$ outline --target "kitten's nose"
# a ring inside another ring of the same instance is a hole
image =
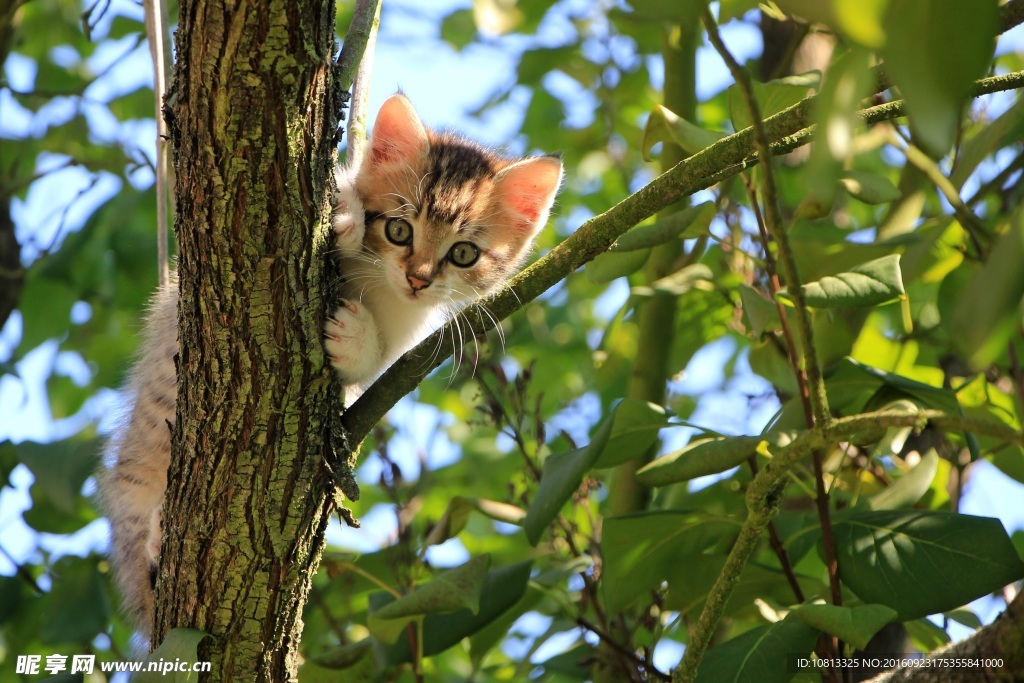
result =
[[[420,277],[416,275],[407,273],[407,279],[413,291],[419,291],[425,288],[431,284],[431,280],[428,278]]]

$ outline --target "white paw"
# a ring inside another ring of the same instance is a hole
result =
[[[150,517],[148,533],[146,540],[146,550],[150,565],[157,565],[161,547],[162,526],[161,525],[161,508],[156,508],[153,512]]]
[[[381,357],[380,337],[373,317],[363,304],[348,300],[329,317],[325,324],[325,347],[331,364],[338,373],[343,383],[347,385],[358,384],[373,378],[380,369]]]
[[[336,183],[336,189],[332,198],[332,227],[335,234],[335,241],[338,249],[343,253],[355,253],[361,251],[365,232],[364,213],[363,205],[356,192],[354,184],[355,180],[352,173],[338,168],[335,173]]]

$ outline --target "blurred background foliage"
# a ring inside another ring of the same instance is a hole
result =
[[[303,680],[664,680],[675,665],[745,513],[742,490],[768,453],[760,438],[744,441],[701,475],[666,475],[625,514],[609,509],[609,485],[625,460],[678,451],[704,437],[777,435],[806,427],[768,272],[754,204],[762,171],[750,168],[693,198],[706,206],[672,225],[647,220],[640,235],[576,273],[434,374],[379,427],[363,447],[361,532],[334,528],[305,618]],[[969,100],[974,80],[1024,69],[1014,31],[992,40],[1015,21],[992,2],[881,0],[873,3],[724,0],[713,5],[729,45],[761,83],[755,88],[765,117],[817,93],[815,143],[774,162],[784,220],[803,280],[818,284],[813,323],[832,410],[840,416],[883,407],[936,408],[1020,427],[1024,382],[1020,364],[1024,242],[1018,182],[1024,163],[1024,107],[1013,92]],[[140,9],[128,3],[12,0],[0,9],[0,439],[0,680],[13,680],[16,655],[91,653],[104,660],[126,660],[134,650],[103,555],[106,531],[92,500],[103,435],[117,422],[117,391],[135,350],[141,312],[157,281],[153,176],[154,100]],[[696,40],[697,84],[692,112],[665,110],[666,46],[677,49],[695,34],[703,1],[478,0],[437,4],[385,1],[379,53],[441,52],[455,64],[494,67],[486,77],[420,83],[415,63],[403,63],[401,76],[428,123],[447,123],[518,153],[560,152],[568,172],[552,226],[539,240],[540,254],[656,176],[667,145],[686,157],[751,121],[715,54]],[[824,455],[824,482],[835,519],[844,605],[882,609],[843,613],[861,631],[836,633],[834,620],[784,619],[792,606],[830,596],[811,466],[796,467],[774,530],[740,579],[703,671],[705,676],[744,675],[739,654],[755,652],[752,629],[770,629],[783,645],[764,660],[813,647],[820,629],[862,647],[886,622],[903,623],[891,647],[928,651],[991,620],[1021,577],[1021,514],[1002,498],[1022,494],[1024,450],[972,435],[895,429],[842,443]],[[863,531],[921,521],[938,524],[899,537],[913,553],[887,577],[907,589],[880,596],[863,585],[882,565],[862,551]],[[635,361],[657,344],[667,348],[660,406],[630,393]],[[864,127],[851,113],[866,100],[879,103],[904,96],[910,119]],[[653,340],[640,332],[635,311],[653,297],[668,298],[675,312]],[[650,249],[673,243],[679,255],[657,279],[645,267]],[[352,3],[339,3],[338,36],[348,28]],[[951,539],[923,560],[936,534]]]

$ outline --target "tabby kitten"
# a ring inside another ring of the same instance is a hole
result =
[[[389,97],[379,112],[363,163],[358,169],[337,169],[332,224],[336,237],[336,250],[346,279],[341,292],[344,302],[325,324],[325,350],[351,397],[362,392],[390,363],[476,297],[493,293],[512,275],[527,254],[535,235],[545,224],[562,176],[561,162],[552,156],[513,161],[455,135],[427,131],[404,95]],[[170,426],[175,418],[176,384],[174,356],[177,352],[177,281],[172,279],[171,286],[157,293],[146,322],[139,359],[133,367],[127,389],[134,407],[106,449],[111,465],[100,474],[100,490],[112,528],[112,558],[124,605],[143,633],[149,633],[153,618],[153,586],[161,537],[160,517],[170,458]]]

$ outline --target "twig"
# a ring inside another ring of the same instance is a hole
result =
[[[342,50],[338,59],[338,85],[341,90],[350,90],[356,78],[357,71],[370,42],[375,40],[374,35],[379,22],[381,0],[357,0],[349,30],[346,34]]]
[[[670,676],[658,670],[648,661],[644,658],[639,657],[636,653],[624,647],[609,634],[596,625],[591,623],[581,616],[575,620],[579,626],[592,632],[603,642],[621,654],[634,663],[634,665],[647,672],[657,679],[667,681],[671,680]]]

